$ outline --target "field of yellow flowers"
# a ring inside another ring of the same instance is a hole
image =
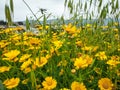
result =
[[[43,29],[39,24],[36,29],[40,32],[38,34],[34,34],[34,33],[29,31],[27,32],[22,32],[23,29],[19,27],[2,29],[0,31],[0,90],[10,90],[8,89],[15,90],[119,90],[120,88],[120,34],[118,27],[118,22],[110,26],[97,26],[89,24],[82,26],[76,26],[70,23],[71,24],[59,26],[55,31],[49,26]]]

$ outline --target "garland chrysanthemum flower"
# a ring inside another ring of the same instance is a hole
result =
[[[42,67],[48,62],[46,57],[42,57],[39,59],[40,58],[36,58],[36,61],[34,63],[36,66],[41,67]]]
[[[28,60],[24,62],[21,66],[21,70],[23,70],[27,68],[31,63],[31,61],[33,60],[29,59]]]
[[[101,90],[112,90],[113,85],[111,80],[108,78],[101,78],[98,82],[98,86],[100,89]]]
[[[1,40],[0,43],[0,48],[4,48],[9,44],[11,43],[4,40]]]
[[[76,26],[74,26],[70,23],[67,25],[63,26],[63,29],[70,34],[74,34],[79,32],[79,30],[77,30]]]
[[[20,59],[19,62],[23,62],[31,56],[31,54],[25,54],[22,56],[21,57]]]
[[[57,81],[51,77],[47,77],[46,76],[45,81],[42,82],[43,87],[47,90],[51,90],[55,88],[57,85]]]
[[[76,69],[84,68],[88,66],[87,62],[85,61],[87,60],[83,60],[80,56],[80,58],[76,58],[75,62],[74,63],[74,67],[75,65]]]
[[[5,66],[1,66],[0,69],[0,73],[2,73],[6,71],[9,71],[10,69],[10,67]]]
[[[109,60],[108,59],[107,64],[113,66],[114,67],[118,65],[119,63],[120,65],[120,61],[113,60]]]
[[[77,57],[74,63],[74,65],[76,68],[77,69],[88,67],[88,65],[90,65],[92,63],[93,59],[94,58],[92,58],[88,55],[84,55],[82,56],[78,58]]]
[[[8,79],[3,82],[3,84],[7,87],[5,88],[11,89],[17,87],[20,81],[20,79],[18,78],[10,78],[12,79]]]
[[[29,42],[31,46],[32,45],[39,45],[40,43],[40,39],[36,38],[32,38],[34,37],[30,38]]]
[[[6,58],[3,59],[5,60],[12,60],[16,58],[20,53],[20,51],[16,50],[12,50],[9,52],[4,54],[4,56],[8,57]]]
[[[104,51],[98,53],[94,56],[99,57],[100,60],[106,60],[107,58],[107,57]]]
[[[82,83],[80,83],[75,81],[73,82],[72,82],[71,86],[71,90],[87,90],[84,84]]]

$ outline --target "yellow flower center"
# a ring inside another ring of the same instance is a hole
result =
[[[75,90],[81,90],[80,86],[76,86],[78,87],[75,87]]]
[[[102,85],[104,89],[108,89],[109,87],[108,83],[103,83],[103,85]]]
[[[52,84],[52,81],[48,81],[47,84],[49,86],[53,85]]]

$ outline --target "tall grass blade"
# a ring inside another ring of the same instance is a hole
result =
[[[13,0],[10,0],[10,7],[12,14],[14,13],[14,9]]]
[[[30,24],[28,18],[26,16],[26,29],[29,30],[30,30]]]

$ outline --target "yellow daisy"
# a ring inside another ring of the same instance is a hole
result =
[[[6,60],[12,60],[16,58],[20,53],[20,51],[16,50],[12,50],[9,52],[4,54],[4,56],[8,57],[6,58],[4,59]]]
[[[36,62],[35,60],[34,64],[39,67],[43,67],[47,62],[47,61],[46,57],[42,57],[39,59],[40,58],[36,58]]]
[[[71,90],[87,90],[84,84],[82,83],[80,83],[75,81],[73,82],[72,82],[71,86]]]
[[[10,67],[5,66],[1,66],[0,69],[0,73],[2,73],[6,71],[9,71],[10,69]]]
[[[98,86],[100,89],[101,90],[112,90],[113,85],[111,80],[108,78],[101,78],[98,82]]]
[[[17,87],[20,81],[20,79],[18,78],[10,78],[12,79],[8,79],[3,82],[3,84],[7,87],[5,88],[11,89]]]
[[[51,77],[47,77],[46,76],[45,81],[42,82],[43,87],[48,90],[50,90],[54,89],[57,85],[57,84],[56,80]]]

